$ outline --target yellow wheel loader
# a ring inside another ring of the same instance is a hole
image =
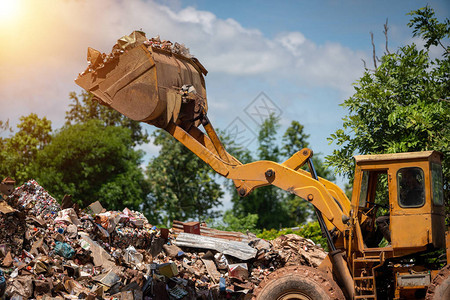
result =
[[[91,66],[76,79],[76,83],[93,94],[100,103],[116,110],[134,120],[147,123],[163,129],[184,145],[221,175],[234,181],[239,196],[244,197],[258,187],[273,185],[296,195],[314,206],[323,233],[326,238],[330,252],[318,269],[302,266],[287,267],[277,270],[265,279],[254,291],[253,298],[262,300],[311,299],[450,299],[450,235],[446,232],[442,169],[442,154],[435,151],[422,152],[355,156],[356,166],[351,199],[335,184],[317,176],[312,161],[313,152],[306,148],[294,154],[284,162],[260,161],[243,164],[226,151],[208,118],[205,82],[206,69],[195,59],[175,52],[156,43],[151,43],[142,32],[134,32],[118,41],[111,54],[106,55],[89,48],[88,57]],[[426,254],[446,248],[446,266],[440,269]],[[308,165],[308,172],[301,168]]]

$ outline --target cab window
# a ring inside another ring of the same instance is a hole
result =
[[[375,204],[379,207],[387,207],[389,203],[389,198],[388,181],[387,170],[376,170],[372,171],[363,171],[362,178],[360,193],[359,203],[359,207],[372,208]]]
[[[365,207],[366,205],[368,189],[369,171],[363,171],[360,193],[359,206],[361,207]]]
[[[443,205],[443,182],[442,169],[441,165],[435,163],[431,163],[432,179],[432,187],[433,203],[440,206]]]
[[[422,169],[417,167],[401,168],[397,173],[398,191],[398,202],[401,207],[419,207],[424,205],[425,201],[424,178],[424,173]]]

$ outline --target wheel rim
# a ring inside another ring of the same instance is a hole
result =
[[[299,290],[291,290],[285,292],[276,299],[279,300],[295,300],[293,299],[302,300],[315,300]]]

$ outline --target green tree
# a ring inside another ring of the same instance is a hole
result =
[[[17,126],[18,130],[14,135],[8,138],[4,138],[0,139],[0,158],[2,162],[0,169],[0,176],[3,177],[9,176],[15,179],[17,184],[21,184],[32,177],[30,166],[36,157],[37,153],[45,147],[51,140],[51,122],[47,119],[45,117],[41,119],[36,114],[32,113],[30,115],[21,117],[20,122]],[[3,130],[10,131],[9,124],[2,122],[0,125]]]
[[[335,167],[338,172],[352,178],[353,166],[352,155],[357,154],[366,154],[389,153],[428,150],[437,150],[444,153],[443,167],[445,199],[449,200],[450,182],[450,125],[450,99],[449,95],[450,85],[450,74],[449,47],[444,45],[444,38],[449,37],[450,27],[449,18],[443,23],[438,22],[431,8],[426,7],[410,13],[413,17],[408,25],[414,28],[413,34],[425,38],[425,50],[419,50],[415,44],[407,45],[399,48],[396,54],[385,54],[381,59],[381,64],[375,71],[366,70],[364,74],[355,85],[355,94],[346,100],[342,105],[348,110],[348,114],[343,120],[343,127],[331,135],[330,141],[335,143],[339,148],[326,158],[329,165]],[[441,45],[445,51],[441,58],[431,59],[429,55],[429,48],[433,45]]]
[[[280,119],[272,114],[263,122],[260,128],[258,136],[258,144],[257,155],[260,160],[278,161],[280,158],[280,149],[276,140],[279,127],[280,127],[279,123]]]
[[[289,220],[288,215],[287,208],[285,205],[285,193],[277,187],[270,185],[256,189],[253,193],[253,197],[258,201],[255,203],[248,202],[244,200],[244,207],[247,206],[247,210],[250,214],[256,212],[258,215],[258,225],[262,228],[280,228],[286,226]],[[258,144],[257,155],[260,160],[267,160],[276,162],[280,160],[280,148],[277,141],[277,132],[280,126],[279,123],[279,118],[271,115],[262,123],[258,136]]]
[[[245,233],[250,232],[256,234],[261,233],[257,226],[258,216],[257,214],[248,214],[243,217],[238,217],[234,214],[232,210],[228,210],[224,213],[223,220],[223,224],[215,226],[213,227],[221,230],[236,231]]]
[[[213,227],[221,230],[238,231],[244,232],[248,231],[255,233],[259,232],[258,225],[258,216],[257,214],[245,211],[241,205],[241,201],[248,201],[252,202],[256,201],[255,195],[252,193],[245,198],[241,198],[236,191],[233,181],[226,179],[224,181],[224,185],[231,195],[231,203],[233,203],[233,209],[225,210],[221,223],[213,222]],[[249,149],[244,148],[240,145],[236,144],[235,140],[228,135],[224,131],[218,130],[220,138],[228,153],[229,153],[244,164],[253,162],[254,160]]]
[[[223,194],[220,185],[215,179],[216,174],[210,167],[184,146],[164,131],[158,129],[153,135],[155,145],[160,146],[159,154],[151,160],[147,168],[147,174],[151,189],[151,195],[149,201],[144,205],[144,209],[154,222],[160,222],[167,224],[174,220],[184,221],[190,219],[203,220],[218,217],[220,212],[212,210],[220,204],[219,200]]]
[[[47,188],[51,194],[61,199],[65,194],[71,194],[74,200],[83,206],[98,200],[109,209],[122,209],[126,207],[133,209],[138,209],[147,196],[148,188],[139,165],[141,161],[142,152],[133,150],[133,140],[131,136],[131,130],[123,127],[115,126],[106,126],[99,120],[92,120],[73,125],[66,125],[55,134],[51,142],[39,152],[33,165],[33,171],[39,183]]]
[[[448,17],[444,23],[439,22],[435,16],[434,10],[427,5],[426,7],[413,11],[407,14],[413,16],[413,17],[408,24],[409,27],[413,28],[413,36],[418,37],[416,36],[422,37],[425,41],[425,48],[428,49],[432,46],[441,46],[444,50],[443,56],[446,57],[450,54],[450,45],[445,46],[443,40],[450,38],[450,22]]]
[[[309,148],[309,142],[307,141],[310,136],[304,132],[304,126],[297,121],[292,121],[290,126],[287,129],[282,138],[283,145],[282,146],[281,153],[285,159],[287,159],[297,152],[304,148]],[[289,226],[294,226],[305,223],[314,217],[314,208],[309,202],[294,195],[289,193],[286,197],[285,201],[289,211],[289,218],[290,222]],[[327,168],[319,156],[317,152],[312,159],[315,169],[319,177],[332,181],[336,180],[330,168]],[[306,165],[301,169],[307,169]]]
[[[283,156],[287,158],[291,156],[298,151],[304,148],[308,148],[309,144],[307,141],[310,136],[304,132],[304,126],[297,121],[292,121],[290,126],[287,129],[282,138],[283,146],[281,152]]]
[[[298,225],[304,223],[313,218],[313,207],[306,201],[294,195],[273,186],[260,187],[244,198],[239,197],[232,184],[227,184],[232,194],[233,209],[230,213],[240,219],[251,217],[251,214],[257,214],[258,218],[257,227],[261,229],[265,228],[267,229]],[[277,140],[279,125],[279,119],[271,115],[261,126],[258,137],[258,142],[257,159],[262,160],[280,161],[288,158],[296,152],[306,147],[309,147],[308,139],[309,135],[304,132],[304,126],[297,121],[293,121],[282,137],[281,148]],[[254,161],[248,150],[242,149],[237,149],[231,141],[225,137],[224,142],[227,149],[231,149],[230,153],[244,163],[248,163]],[[319,176],[332,181],[335,179],[330,169],[326,168],[317,153],[313,158],[313,163]]]
[[[309,148],[310,146],[308,140],[310,136],[304,132],[304,126],[297,121],[292,121],[290,126],[287,129],[282,138],[282,146],[281,153],[284,159],[287,159],[297,152],[304,148]],[[328,168],[324,163],[320,157],[320,153],[315,153],[312,159],[315,169],[319,177],[321,177],[330,181],[335,181],[335,177],[332,169]],[[302,169],[308,169],[305,165]]]
[[[313,221],[306,224],[301,225],[296,231],[290,228],[278,230],[272,229],[268,230],[264,230],[260,233],[257,233],[257,237],[268,240],[272,240],[282,235],[291,234],[296,234],[305,238],[311,239],[315,244],[319,245],[325,249],[325,251],[329,251],[326,239],[322,234],[318,221]]]
[[[69,106],[70,108],[66,113],[66,125],[71,125],[86,122],[93,119],[101,120],[105,126],[121,126],[130,129],[133,143],[133,146],[148,142],[148,134],[142,127],[141,122],[134,121],[113,109],[103,105],[100,105],[94,98],[93,94],[83,91],[78,95],[74,92],[70,93],[69,97],[72,102]]]
[[[289,219],[288,210],[285,204],[285,192],[274,186],[267,186],[258,188],[246,197],[242,198],[237,195],[233,185],[229,185],[232,193],[233,213],[237,218],[248,218],[253,214],[258,215],[257,224],[257,228],[279,228],[288,225]],[[259,160],[279,161],[280,157],[280,149],[277,141],[277,132],[279,128],[279,119],[272,115],[264,121],[259,131],[258,138],[258,143],[257,156]],[[244,149],[239,153],[231,153],[234,155],[244,163],[253,161],[251,155]],[[241,160],[241,155],[246,159]]]

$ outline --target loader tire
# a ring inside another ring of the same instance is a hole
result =
[[[255,290],[253,296],[253,300],[282,300],[299,299],[304,300],[327,299],[338,300],[345,299],[343,293],[333,279],[328,277],[325,273],[313,268],[304,266],[291,266],[279,269],[268,276]]]
[[[446,265],[437,275],[432,282],[428,288],[427,293],[425,299],[427,300],[450,299],[450,265]]]

